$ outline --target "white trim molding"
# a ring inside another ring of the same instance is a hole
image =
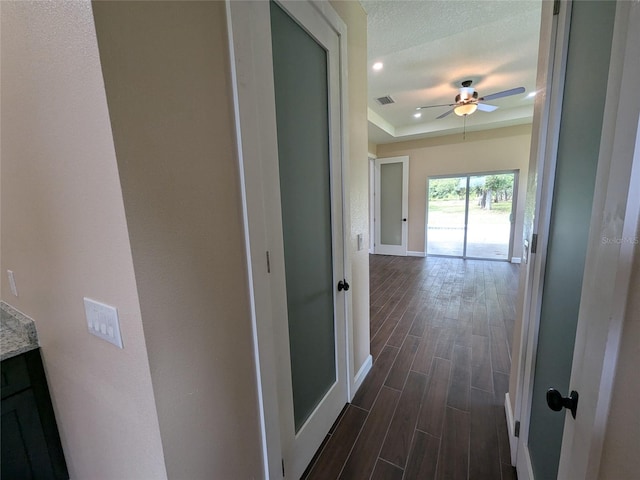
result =
[[[368,374],[371,369],[373,364],[373,360],[372,355],[369,355],[364,362],[355,376],[353,380],[352,389],[351,387],[349,401],[351,401],[361,386]]]
[[[420,257],[426,257],[426,256],[425,252],[419,251],[407,251],[407,256]]]
[[[509,440],[510,450],[511,465],[515,466],[516,463],[518,440],[515,434],[516,423],[514,418],[513,411],[511,405],[509,391],[505,395],[505,412],[507,423]]]
[[[281,311],[286,305],[279,296],[284,290],[282,254],[274,255],[282,249],[278,192],[270,186],[278,184],[278,171],[270,167],[277,159],[276,125],[269,14],[269,4],[265,2],[238,2],[226,0],[229,51],[239,173],[243,207],[242,211],[248,276],[257,389],[264,478],[282,478],[285,458],[288,478],[299,477],[308,463],[309,445],[315,442],[317,431],[309,427],[309,420],[292,441],[293,422],[288,382],[285,378],[282,356],[277,353],[287,334]],[[338,187],[332,192],[335,197],[342,196],[344,201],[334,201],[336,210],[340,209],[343,222],[335,233],[346,250],[341,259],[342,268],[333,267],[338,277],[351,278],[351,258],[346,249],[350,240],[346,232],[350,231],[348,202],[347,123],[347,65],[346,26],[327,1],[292,2],[280,0],[278,4],[291,14],[291,8],[311,22],[320,24],[323,32],[331,31],[337,34],[339,54],[331,57],[338,59],[340,67],[331,70],[341,85],[339,101],[332,95],[332,109],[336,114],[332,128],[338,129],[339,147],[332,148],[333,157],[341,162],[340,196]],[[353,376],[351,361],[352,342],[351,303],[347,297],[344,309],[344,319],[337,322],[336,337],[341,336],[336,354],[339,371],[333,395],[341,401],[340,410],[348,400]],[[324,425],[332,423],[322,418],[318,417],[317,423]],[[331,416],[333,411],[326,408],[321,415]],[[265,252],[270,252],[270,267]]]
[[[535,480],[528,445],[521,446],[522,452],[518,457],[518,464],[516,465],[518,480]]]
[[[512,257],[510,262],[513,264],[521,264],[522,262],[522,258],[520,257]]]

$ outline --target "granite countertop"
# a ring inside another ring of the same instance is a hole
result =
[[[10,306],[4,302],[0,302],[0,360],[4,360],[15,356],[25,352],[39,348],[36,330],[33,320]]]

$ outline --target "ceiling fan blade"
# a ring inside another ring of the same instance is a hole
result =
[[[437,119],[441,119],[451,114],[451,113],[455,110],[451,109],[437,117],[435,118]]]
[[[479,103],[477,104],[478,110],[486,112],[492,112],[499,108],[496,106],[487,104]]]
[[[454,106],[456,104],[441,104],[439,105],[432,105],[417,107],[417,110],[429,108],[438,107],[450,106]]]
[[[505,97],[519,94],[524,93],[525,89],[524,87],[518,87],[512,89],[499,92],[482,97],[477,100],[482,101],[486,101]]]

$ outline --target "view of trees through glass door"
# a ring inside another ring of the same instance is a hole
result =
[[[494,173],[429,178],[427,186],[427,216],[426,249],[428,255],[440,255],[470,258],[509,260],[514,214],[514,189],[517,172],[492,172]]]

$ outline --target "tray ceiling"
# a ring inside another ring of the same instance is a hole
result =
[[[540,21],[541,1],[515,0],[481,1],[451,0],[444,1],[360,0],[368,16],[368,78],[369,140],[379,144],[463,132],[463,118],[452,114],[442,119],[435,119],[449,107],[423,109],[421,118],[414,118],[418,106],[452,103],[463,80],[473,80],[473,86],[481,96],[521,86],[525,87],[525,93],[488,102],[500,108],[490,113],[478,111],[466,118],[466,131],[485,130],[505,126],[530,123],[533,115],[533,98],[526,95],[535,91],[535,83]],[[375,99],[389,95],[395,103],[381,106]],[[385,64],[381,71],[374,71],[372,67],[377,61]]]

